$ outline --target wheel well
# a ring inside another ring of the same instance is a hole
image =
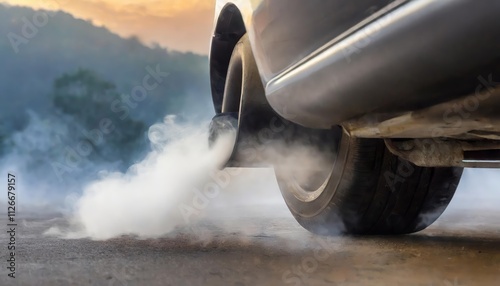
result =
[[[215,110],[218,114],[221,112],[224,91],[229,64],[233,50],[240,38],[246,33],[246,29],[244,23],[241,13],[237,7],[233,4],[229,3],[222,10],[217,21],[211,45],[210,60],[210,72],[212,96]]]

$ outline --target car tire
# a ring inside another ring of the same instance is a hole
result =
[[[380,235],[413,233],[424,229],[430,225],[443,213],[453,196],[460,180],[464,168],[439,168],[419,167],[392,154],[381,139],[368,139],[352,138],[339,127],[328,132],[336,134],[329,143],[323,141],[322,144],[330,144],[335,154],[332,166],[323,182],[316,182],[317,189],[309,190],[298,184],[289,167],[279,165],[275,167],[278,183],[284,198],[290,210],[298,222],[305,228],[314,233],[323,235],[348,234],[375,234]]]
[[[248,38],[245,34],[237,44],[231,58],[222,106],[222,114],[217,115],[211,125],[211,142],[224,130],[237,129],[238,134],[245,134],[239,144],[255,137],[264,123],[273,121],[273,126],[286,126],[279,132],[273,132],[272,145],[255,140],[256,144],[260,144],[271,152],[264,158],[272,160],[280,189],[285,201],[296,220],[306,229],[316,234],[331,235],[343,233],[352,234],[405,234],[420,231],[433,223],[443,212],[453,197],[463,172],[463,168],[429,168],[419,167],[398,157],[390,152],[382,139],[366,139],[350,137],[340,126],[327,130],[321,130],[305,128],[281,118],[265,105],[265,96]],[[314,155],[307,158],[296,156],[296,151],[305,146],[312,150]],[[306,174],[306,183],[298,182],[296,174]]]

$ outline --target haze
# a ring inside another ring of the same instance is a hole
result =
[[[201,54],[207,54],[209,49],[210,35],[213,20],[214,0],[144,0],[140,2],[127,0],[26,0],[4,0],[0,2],[16,5],[53,10],[63,10],[79,18],[90,20],[96,25],[103,26],[120,35],[126,37],[134,35],[138,37],[146,44],[156,43],[167,48],[184,52],[189,51]]]

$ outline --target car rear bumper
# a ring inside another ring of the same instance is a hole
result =
[[[329,128],[350,119],[374,112],[400,112],[420,109],[453,99],[473,92],[477,85],[477,78],[482,72],[496,70],[500,65],[500,1],[492,0],[479,1],[461,0],[417,0],[410,1],[391,10],[385,11],[377,18],[367,23],[363,23],[332,41],[267,84],[266,92],[269,103],[280,115],[289,120],[308,127],[317,128]]]

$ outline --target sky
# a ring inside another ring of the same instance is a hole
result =
[[[14,5],[29,6],[35,8],[41,8],[53,10],[63,10],[79,18],[90,20],[96,25],[105,26],[112,31],[124,37],[136,35],[146,44],[157,43],[170,49],[181,51],[189,51],[202,54],[208,54],[213,18],[214,5],[215,0],[143,0],[139,1],[125,0],[0,0],[2,2]]]

